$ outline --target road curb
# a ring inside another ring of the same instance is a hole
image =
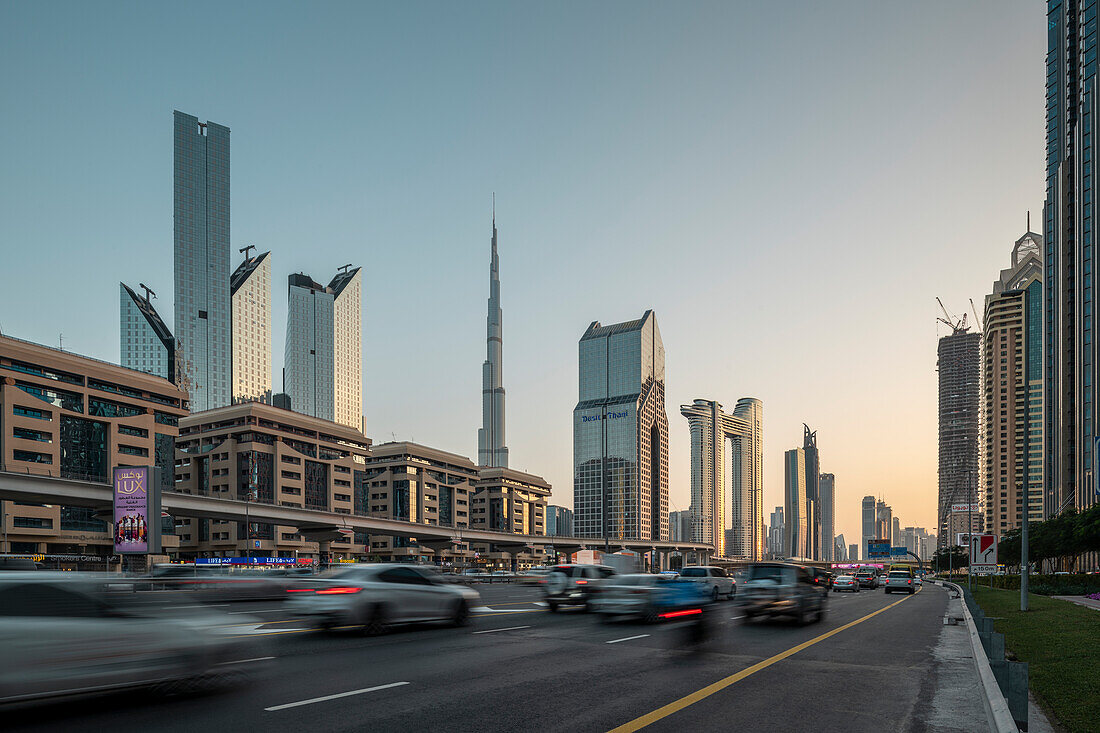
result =
[[[953,588],[958,593],[969,635],[975,664],[983,692],[983,701],[991,731],[998,733],[1018,733],[1018,729],[1013,718],[1006,700],[995,678],[983,645],[978,635],[975,623],[963,596],[961,587],[956,584],[941,580],[942,586]]]

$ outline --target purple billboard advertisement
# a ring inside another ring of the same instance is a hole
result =
[[[150,507],[149,493],[152,487],[153,467],[144,466],[140,467],[117,467],[113,469],[113,493],[114,547],[116,553],[139,554],[149,553]],[[160,522],[159,511],[152,521]]]

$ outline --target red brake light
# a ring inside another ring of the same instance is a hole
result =
[[[316,594],[343,594],[360,592],[362,589],[358,587],[344,586],[338,586],[330,588],[317,590]]]
[[[698,615],[702,613],[702,609],[689,609],[687,610],[683,610],[663,613],[658,615],[661,618],[672,618],[690,615]]]
[[[908,584],[912,584],[912,579],[907,580]]]
[[[579,585],[584,585],[588,583],[588,581],[584,579],[580,579],[575,582]]]
[[[296,588],[289,588],[285,590],[288,593],[293,593],[312,592],[315,590],[311,588],[294,589]]]

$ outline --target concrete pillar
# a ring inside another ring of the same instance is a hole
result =
[[[320,569],[326,569],[331,562],[331,541],[321,541],[318,543],[319,553],[319,561]]]

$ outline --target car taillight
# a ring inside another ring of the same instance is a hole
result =
[[[906,582],[911,585],[912,583],[912,579],[910,579]]]
[[[299,589],[290,588],[286,589],[286,593],[295,593],[312,592],[315,590],[311,588],[305,588]]]
[[[577,586],[578,585],[584,585],[588,583],[588,581],[583,579],[581,579],[576,581]]]
[[[691,615],[698,615],[702,613],[702,609],[689,609],[687,610],[673,611],[659,614],[659,618],[673,618]]]
[[[358,587],[344,586],[331,587],[333,588],[321,589],[316,591],[317,594],[340,594],[357,593],[361,591],[362,589]]]

